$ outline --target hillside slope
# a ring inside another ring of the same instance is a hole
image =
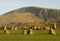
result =
[[[26,13],[21,13],[17,14],[19,13],[15,13],[11,14],[13,13],[5,15],[4,15],[0,17],[0,25],[2,23],[3,24],[7,24],[12,22],[21,23],[35,23],[33,22],[38,23],[44,21],[42,20],[41,20],[38,18],[33,14],[29,12],[24,12]]]
[[[24,8],[20,8],[12,11],[4,14],[5,15],[0,16],[0,23],[4,23],[17,22],[25,23],[30,22],[38,22],[36,23],[40,22],[49,21],[47,20],[54,19],[56,21],[60,21],[60,10],[56,9],[50,9],[37,7],[22,7]]]

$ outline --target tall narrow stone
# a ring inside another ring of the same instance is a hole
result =
[[[31,28],[30,30],[30,34],[33,34],[33,30]]]
[[[12,31],[14,28],[14,26],[12,26],[11,29]]]
[[[6,27],[6,24],[4,28],[4,33],[7,34],[9,34],[9,32]]]
[[[28,29],[28,34],[33,34],[33,31],[31,27]]]
[[[54,23],[54,26],[56,30],[56,23]]]

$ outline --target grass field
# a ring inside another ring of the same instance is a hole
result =
[[[0,41],[60,41],[60,30],[56,30],[57,34],[58,35],[49,35],[47,30],[45,31],[41,30],[43,31],[40,30],[36,31],[32,31],[34,32],[33,35],[24,35],[20,33],[22,32],[18,31],[10,31],[10,34],[6,35],[8,34],[3,34],[3,31],[0,30]]]

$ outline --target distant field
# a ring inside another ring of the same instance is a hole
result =
[[[58,35],[49,35],[47,30],[45,31],[41,30],[43,31],[39,30],[41,31],[37,30],[39,31],[34,31],[33,35],[24,35],[20,33],[22,32],[18,31],[10,31],[10,34],[8,35],[2,33],[4,32],[0,30],[0,41],[60,41],[60,30],[56,30],[57,34]]]

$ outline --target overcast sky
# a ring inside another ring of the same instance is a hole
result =
[[[51,8],[60,9],[60,0],[0,0],[0,15],[4,14],[5,13],[13,10],[16,9],[29,6],[34,6],[47,8]]]

